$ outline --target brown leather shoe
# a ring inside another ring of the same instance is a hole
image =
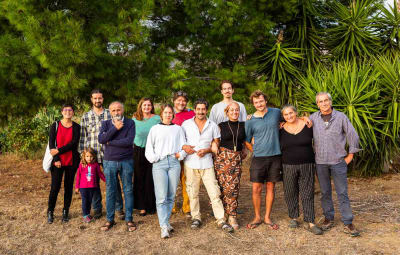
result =
[[[357,230],[353,224],[347,224],[349,225],[344,225],[344,231],[345,233],[350,235],[351,237],[355,237],[360,236],[360,234],[358,230]]]
[[[332,220],[328,220],[330,219],[325,218],[324,222],[321,224],[321,228],[323,231],[327,231],[328,230],[334,226],[334,221]]]

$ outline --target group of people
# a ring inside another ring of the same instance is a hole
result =
[[[264,223],[274,231],[280,227],[271,220],[275,183],[283,180],[285,198],[289,214],[289,227],[296,228],[300,226],[299,213],[299,196],[302,203],[305,228],[314,234],[319,235],[334,226],[334,208],[332,198],[331,176],[334,182],[345,232],[357,237],[359,233],[352,223],[353,217],[347,190],[347,165],[352,161],[354,153],[359,151],[359,138],[349,119],[342,113],[333,109],[330,93],[321,92],[316,95],[316,101],[319,111],[307,117],[298,118],[295,106],[287,105],[280,109],[268,107],[266,95],[258,89],[251,94],[250,100],[257,112],[247,115],[244,105],[233,99],[234,87],[230,81],[222,81],[219,88],[224,99],[212,107],[208,118],[209,103],[202,98],[193,102],[193,110],[187,108],[188,96],[184,91],[174,93],[173,104],[161,105],[160,116],[155,114],[153,101],[149,98],[142,98],[132,119],[125,117],[123,103],[116,101],[110,104],[108,110],[103,107],[103,93],[97,89],[91,92],[92,109],[83,115],[80,125],[72,121],[74,110],[72,105],[64,105],[62,109],[63,120],[53,123],[50,130],[49,146],[54,159],[51,170],[52,179],[48,208],[48,223],[54,222],[54,210],[63,175],[65,191],[62,221],[68,222],[75,172],[77,176],[75,189],[81,193],[83,220],[88,223],[93,220],[90,212],[92,206],[94,219],[102,216],[102,201],[99,180],[106,181],[106,221],[101,229],[107,231],[115,225],[115,214],[126,221],[127,231],[134,231],[137,227],[133,220],[133,209],[139,210],[139,215],[143,216],[157,212],[162,238],[168,238],[174,230],[170,223],[171,213],[180,211],[175,203],[177,186],[182,183],[182,212],[191,218],[191,229],[199,229],[202,224],[199,195],[201,181],[205,186],[217,225],[228,233],[240,228],[237,220],[242,160],[251,152],[250,180],[252,184],[252,199],[255,217],[246,225],[247,229],[253,229]],[[321,190],[321,203],[325,220],[318,227],[315,223],[314,202],[314,178],[316,172]],[[266,208],[264,218],[261,214],[262,191],[265,184],[266,192],[265,200]],[[122,207],[125,201],[125,213]]]

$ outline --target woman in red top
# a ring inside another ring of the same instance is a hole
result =
[[[77,150],[80,134],[80,125],[72,121],[72,118],[74,114],[73,106],[68,104],[64,104],[61,111],[63,117],[61,121],[57,121],[50,126],[49,141],[50,153],[52,154],[53,158],[52,166],[50,170],[51,172],[51,186],[48,204],[48,211],[47,215],[49,224],[53,223],[54,219],[54,210],[61,185],[63,175],[65,175],[64,180],[64,204],[62,221],[67,223],[69,219],[68,214],[72,198],[74,177],[79,164],[79,154]]]
[[[182,91],[177,91],[179,92],[174,93],[173,99],[173,103],[175,115],[174,119],[171,122],[175,124],[181,126],[183,122],[194,117],[195,115],[194,111],[186,108],[188,101],[188,97],[186,93]],[[183,161],[181,161],[181,173],[182,197],[182,212],[187,216],[185,217],[191,218],[190,211],[190,207],[189,198],[186,189],[186,178],[184,174],[183,167]],[[172,210],[173,213],[177,213],[178,209],[175,202],[174,206]]]

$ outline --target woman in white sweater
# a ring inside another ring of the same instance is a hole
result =
[[[169,222],[174,202],[176,191],[180,178],[180,165],[179,161],[183,159],[187,154],[181,149],[185,142],[185,137],[183,129],[179,126],[172,123],[172,119],[174,118],[174,112],[172,106],[167,104],[162,106],[160,116],[162,122],[156,125],[151,128],[147,140],[145,154],[148,161],[153,164],[152,172],[153,176],[155,191],[157,213],[161,230],[161,238],[168,238],[173,229]]]

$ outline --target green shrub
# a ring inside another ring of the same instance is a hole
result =
[[[399,85],[400,71],[399,58],[396,59],[382,59],[374,63],[373,61],[367,61],[360,63],[353,61],[343,61],[338,63],[334,63],[331,67],[320,66],[307,72],[305,76],[300,77],[299,81],[300,87],[296,92],[296,98],[299,110],[303,112],[314,112],[318,110],[315,101],[315,94],[322,91],[328,91],[332,96],[334,108],[345,113],[359,134],[362,151],[357,153],[353,166],[361,175],[368,176],[379,175],[393,158],[398,151],[399,131],[399,117],[398,113],[399,109]]]
[[[61,115],[58,107],[51,106],[53,107],[44,108],[40,109],[38,113],[33,117],[29,118],[15,118],[8,122],[8,126],[0,132],[0,143],[2,146],[1,150],[4,152],[14,152],[19,153],[27,157],[38,151],[41,151],[48,140],[49,127],[55,120],[60,119]]]

